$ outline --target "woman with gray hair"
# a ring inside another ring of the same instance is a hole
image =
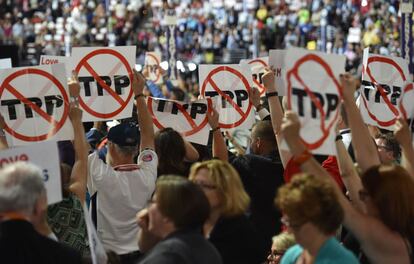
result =
[[[0,170],[0,251],[2,254],[2,261],[8,263],[82,263],[80,254],[79,253],[44,236],[36,232],[34,226],[44,219],[47,207],[47,195],[43,180],[42,173],[38,167],[29,163],[17,162],[7,166]]]

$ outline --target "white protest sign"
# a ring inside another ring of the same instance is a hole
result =
[[[132,113],[133,103],[131,99],[133,98],[132,84],[133,76],[133,70],[135,66],[136,50],[136,46],[124,46],[120,47],[111,47],[99,48],[89,47],[72,49],[71,69],[74,69],[78,74],[81,89],[79,101],[80,107],[84,110],[83,117],[83,121],[90,121],[109,120],[127,118],[131,117]]]
[[[360,97],[358,98],[360,111],[365,123],[390,130],[394,130],[394,125],[399,115],[408,118],[413,117],[414,111],[414,92],[411,77],[409,71],[408,62],[402,58],[370,54],[367,48],[364,52],[362,81]]]
[[[159,99],[149,97],[147,100],[147,105],[151,114],[152,115],[155,129],[158,130],[168,127],[170,127],[182,134],[189,142],[197,143],[203,145],[207,145],[208,141],[210,128],[207,117],[208,106],[207,99],[198,100],[190,103],[185,103],[171,100]]]
[[[265,72],[265,68],[269,67],[268,66],[269,57],[263,57],[254,59],[246,60],[241,60],[240,62],[241,64],[245,63],[248,64],[251,70],[254,84],[258,89],[260,93],[260,96],[265,96],[266,89],[265,88],[263,84],[262,77],[263,76]]]
[[[146,52],[145,63],[144,67],[147,67],[148,73],[149,74],[148,79],[157,84],[163,83],[162,82],[162,75],[160,69],[161,56],[159,53],[155,52]]]
[[[87,208],[86,203],[83,204],[83,209],[86,227],[87,229],[89,245],[91,253],[92,263],[95,264],[105,264],[109,261],[108,260],[105,249],[104,248],[101,241],[100,241],[98,237],[90,215]]]
[[[42,171],[48,199],[48,204],[53,204],[62,200],[62,194],[60,170],[58,147],[56,142],[52,141],[36,143],[29,146],[12,148],[0,151],[0,168],[18,161],[30,162],[38,166]],[[43,152],[39,155],[39,151]]]
[[[316,154],[331,155],[336,155],[336,150],[334,145],[336,124],[339,116],[339,107],[342,96],[342,88],[339,81],[339,75],[344,72],[345,62],[345,56],[327,54],[319,52],[310,52],[303,49],[289,49],[286,54],[285,60],[286,70],[287,98],[288,108],[297,113],[301,122],[301,129],[300,134],[303,141],[309,150]],[[282,148],[286,147],[283,143]]]
[[[26,68],[15,68],[4,70],[0,70],[0,110],[6,122],[5,130],[8,141],[10,145],[21,145],[30,144],[34,142],[49,140],[69,140],[73,139],[73,130],[69,118],[69,99],[65,69],[64,64],[58,64],[54,65],[45,65]]]
[[[254,122],[254,114],[252,110],[252,104],[249,99],[249,92],[252,86],[253,88],[251,69],[246,65],[200,65],[199,70],[200,95],[206,98],[213,98],[217,96],[221,97],[221,101],[216,105],[216,109],[219,113],[220,117],[220,128],[227,130],[235,128],[244,129],[250,129]]]
[[[283,96],[286,95],[285,69],[284,64],[285,57],[286,53],[286,50],[270,50],[269,53],[269,66],[274,69],[275,73],[275,80],[276,86],[278,93],[279,96]]]
[[[12,63],[11,58],[7,58],[5,59],[0,59],[0,69],[8,69],[12,68]]]
[[[41,55],[39,63],[39,65],[46,65],[57,64],[61,63],[65,65],[66,69],[66,75],[67,77],[71,77],[72,75],[72,69],[69,68],[73,65],[70,62],[70,57],[60,56],[42,55]]]

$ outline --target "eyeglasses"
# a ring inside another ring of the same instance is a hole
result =
[[[391,151],[393,150],[389,148],[389,147],[381,145],[377,145],[378,150],[379,149],[382,149],[386,151]]]
[[[359,198],[361,201],[365,201],[369,196],[368,192],[364,190],[361,190],[358,192]]]
[[[268,253],[267,262],[265,262],[269,264],[274,263],[279,263],[281,259],[281,258],[285,253],[285,251],[282,251],[272,250]]]
[[[217,186],[213,184],[209,184],[204,182],[199,181],[195,181],[193,182],[202,188],[202,189],[209,190],[213,190],[217,189]]]

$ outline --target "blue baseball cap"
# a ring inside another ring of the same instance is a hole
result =
[[[108,133],[107,138],[110,141],[120,146],[136,146],[139,144],[140,138],[140,133],[136,125],[131,123],[122,123],[111,128]]]

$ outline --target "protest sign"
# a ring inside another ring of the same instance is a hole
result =
[[[288,109],[295,111],[298,115],[301,122],[301,128],[300,135],[307,148],[313,152],[311,153],[328,155],[337,154],[334,143],[335,137],[335,129],[339,114],[339,107],[342,97],[342,88],[339,81],[339,74],[344,73],[345,60],[345,56],[326,54],[319,52],[311,52],[301,49],[289,49],[286,54],[284,63],[286,66],[286,81]]]
[[[69,79],[72,75],[72,70],[74,69],[71,69],[72,65],[70,62],[70,57],[60,56],[41,55],[39,63],[39,65],[48,65],[61,63],[65,65],[66,69],[66,75]]]
[[[96,48],[92,47],[84,48],[73,48],[71,61],[72,65],[71,69],[75,69],[78,74],[81,90],[79,101],[80,106],[84,110],[83,121],[93,121],[117,119],[127,118],[131,117],[133,105],[131,98],[133,97],[132,85],[133,75],[133,69],[135,65],[136,46],[121,46],[123,47],[101,48]]]
[[[394,130],[394,125],[399,115],[409,118],[413,117],[414,111],[414,93],[412,81],[410,75],[407,61],[402,58],[369,54],[369,50],[365,48],[364,52],[362,81],[361,86],[361,92],[358,101],[360,111],[365,123],[390,130]]]
[[[263,74],[264,76],[265,70],[268,66],[269,57],[261,57],[263,58],[259,58],[248,60],[241,60],[240,62],[241,64],[245,63],[248,64],[251,70],[253,79],[253,82],[256,88],[258,88],[259,92],[260,92],[260,96],[265,96],[266,89],[265,88],[263,84],[262,78]]]
[[[11,58],[7,58],[5,59],[0,59],[0,69],[8,69],[12,68],[12,63]]]
[[[286,50],[270,50],[269,53],[269,65],[275,72],[275,80],[276,86],[278,93],[279,96],[283,96],[286,95],[286,87],[285,76],[286,76],[285,72],[284,63],[286,52]]]
[[[145,66],[143,67],[147,67],[148,73],[148,79],[157,84],[163,83],[162,82],[162,74],[160,68],[161,57],[159,53],[155,52],[146,52],[145,62]]]
[[[52,204],[62,200],[62,194],[59,157],[57,143],[53,141],[48,141],[46,142],[35,143],[29,146],[12,148],[4,150],[0,152],[0,167],[6,166],[19,161],[29,162],[38,166],[41,170],[46,189],[48,200],[48,204]],[[41,150],[43,154],[39,155],[39,150]]]
[[[199,70],[200,94],[206,98],[213,98],[217,96],[221,97],[221,102],[216,105],[216,109],[219,113],[220,117],[219,121],[220,128],[227,130],[235,128],[244,129],[250,129],[254,122],[254,114],[252,110],[252,104],[249,99],[249,92],[252,86],[252,81],[250,68],[245,65],[200,65]]]
[[[147,105],[152,116],[155,128],[155,130],[159,130],[168,127],[172,128],[180,133],[190,142],[207,145],[208,141],[210,127],[208,123],[207,115],[208,107],[207,99],[198,100],[190,103],[185,103],[171,100],[159,99],[149,97],[147,101]]]
[[[15,68],[4,70],[0,70],[0,97],[1,113],[6,121],[5,131],[9,145],[21,145],[53,139],[57,141],[73,139],[73,132],[71,124],[68,117],[69,113],[69,98],[67,90],[67,83],[64,64],[57,64],[55,65],[47,65],[24,68]]]

